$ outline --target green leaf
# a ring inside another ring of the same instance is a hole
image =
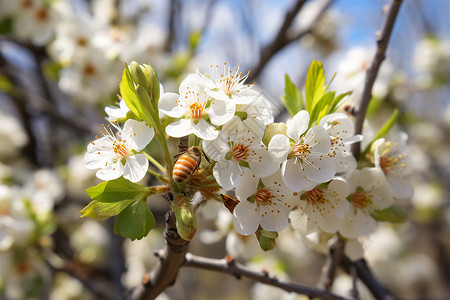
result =
[[[364,152],[364,153],[368,153],[368,150],[369,152],[371,147],[373,143],[373,142],[385,136],[389,131],[395,123],[397,121],[399,113],[398,109],[394,109],[389,119],[378,132],[374,138],[367,146]]]
[[[375,210],[371,215],[373,218],[379,221],[385,221],[393,223],[401,223],[405,221],[407,217],[407,213],[402,209],[400,207],[396,206],[393,205],[383,210]]]
[[[313,60],[309,68],[305,84],[306,109],[310,114],[313,108],[317,102],[321,99],[324,94],[326,87],[324,87],[325,81],[325,76],[323,67],[321,63]]]
[[[290,79],[289,75],[287,73],[285,76],[285,93],[282,97],[281,100],[291,116],[293,116],[299,111],[303,109],[303,99],[300,91]]]
[[[92,200],[86,207],[81,210],[82,217],[86,217],[86,216],[91,218],[103,220],[108,218],[119,214],[131,204],[137,200],[126,200],[115,202],[100,202],[96,200]]]
[[[96,186],[88,188],[87,191],[88,196],[95,200],[99,202],[115,202],[119,201],[139,198],[143,195],[148,192],[146,188],[138,184],[132,182],[122,177],[120,178],[101,183]]]
[[[149,209],[146,202],[140,200],[134,202],[119,214],[114,227],[114,233],[119,234],[132,240],[138,239],[139,240],[146,236],[150,230],[156,227],[156,223],[155,219],[153,215]]]
[[[335,95],[335,92],[330,91],[322,96],[322,97],[317,103],[314,107],[310,117],[310,121],[309,126],[310,127],[315,124],[318,124],[320,120],[323,116],[327,115],[329,110],[330,105],[331,105]]]
[[[335,97],[331,104],[329,108],[328,113],[329,114],[336,112],[337,109],[340,105],[343,98],[347,96],[352,94],[352,92],[347,92],[343,94],[341,94]]]
[[[7,18],[3,18],[0,22],[0,35],[7,35],[12,33],[13,29],[13,18],[11,17],[5,17]]]

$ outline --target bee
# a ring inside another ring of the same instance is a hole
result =
[[[202,154],[210,164],[211,163],[209,159],[203,150],[199,147],[194,146],[189,148],[183,153],[181,153],[175,156],[176,158],[178,155],[178,159],[174,162],[173,173],[173,178],[175,182],[180,183],[184,181],[190,177],[198,168],[201,162]]]
[[[222,194],[219,195],[223,198],[222,199],[223,203],[226,208],[232,213],[233,213],[234,209],[236,206],[240,201],[230,196]]]

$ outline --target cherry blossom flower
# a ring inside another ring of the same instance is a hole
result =
[[[371,217],[371,213],[375,211],[384,209],[392,205],[393,200],[393,196],[388,184],[382,171],[378,168],[364,168],[363,170],[352,170],[347,179],[350,193],[347,199],[351,202],[345,218],[339,230],[342,235],[347,238],[355,238],[361,235],[367,235],[375,231],[376,227],[376,221]]]
[[[154,129],[148,127],[145,122],[141,122],[131,119],[126,121],[123,130],[119,128],[118,139],[109,128],[104,135],[104,137],[98,139],[88,145],[87,152],[84,159],[85,166],[90,169],[99,169],[96,174],[99,179],[106,180],[112,180],[118,178],[123,175],[123,177],[133,182],[141,180],[146,174],[148,167],[148,161],[144,154],[136,154],[143,150],[147,144],[151,141],[154,135]]]
[[[264,126],[258,119],[247,119],[243,121],[236,115],[232,120],[225,125],[217,139],[203,142],[203,147],[205,151],[210,157],[216,161],[213,171],[214,176],[219,184],[226,190],[230,190],[238,184],[244,168],[241,164],[248,163],[249,168],[254,172],[255,176],[264,177],[275,173],[279,167],[279,163],[274,160],[264,144],[261,141],[264,134]]]
[[[248,104],[252,102],[254,98],[260,97],[257,91],[251,89],[254,84],[244,84],[249,75],[250,71],[243,76],[240,70],[240,65],[233,71],[230,65],[224,63],[222,73],[219,69],[219,65],[211,66],[210,78],[209,78],[201,74],[207,88],[206,91],[212,98],[225,101],[231,101],[235,104]]]
[[[267,177],[261,178],[255,177],[253,173],[250,169],[244,169],[241,180],[236,188],[236,196],[240,201],[235,208],[233,212],[233,220],[236,230],[243,235],[249,235],[253,233],[258,229],[259,225],[265,230],[278,232],[284,229],[288,223],[288,214],[293,207],[292,194],[287,187],[284,186],[279,172]]]
[[[356,168],[357,164],[356,160],[353,155],[349,150],[349,145],[356,142],[361,141],[362,137],[361,135],[354,136],[354,125],[352,120],[342,113],[335,113],[324,116],[320,121],[320,126],[322,126],[329,132],[331,143],[331,147],[329,152],[329,156],[333,157],[336,172],[345,172]]]
[[[385,139],[381,139],[374,142],[375,151],[374,154],[374,159],[375,167],[380,168],[383,172],[395,197],[399,199],[407,199],[413,197],[413,187],[409,178],[412,172],[412,168],[409,159],[406,147],[406,143],[407,137],[406,133],[402,132],[397,134],[393,141],[386,141]]]
[[[291,223],[294,228],[304,234],[308,234],[319,228],[328,233],[335,233],[339,228],[343,218],[344,218],[349,204],[345,197],[348,195],[348,184],[343,178],[333,178],[328,185],[319,185],[312,189],[299,195],[294,196],[297,202],[297,209],[293,210],[290,214]]]
[[[206,93],[202,78],[197,74],[189,74],[179,87],[180,97],[175,97],[173,93],[169,93],[165,96],[160,98],[159,107],[160,112],[174,118],[182,118],[170,124],[166,128],[166,133],[173,137],[182,137],[190,134],[194,134],[200,138],[207,140],[214,140],[218,135],[218,131],[204,119],[208,117],[211,123],[217,126],[222,125],[229,121],[234,116],[234,107],[224,101],[218,100],[214,100],[210,101],[210,96]]]
[[[303,110],[297,113],[287,125],[287,136],[280,134],[276,134],[271,140],[268,146],[269,150],[279,163],[282,163],[281,170],[281,174],[284,182],[293,192],[298,192],[312,187],[311,182],[320,183],[329,181],[334,176],[335,172],[334,162],[328,154],[331,146],[330,138],[326,130],[321,126],[317,125],[312,127],[305,133],[308,128],[309,118],[308,112]]]

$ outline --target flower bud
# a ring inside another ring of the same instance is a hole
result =
[[[194,236],[198,228],[198,220],[194,211],[192,205],[185,205],[181,207],[174,207],[174,211],[176,218],[176,225],[178,233],[183,240],[190,241]]]
[[[286,135],[287,130],[287,126],[283,123],[271,123],[267,125],[266,124],[264,135],[262,139],[262,141],[267,147],[273,136],[275,136],[277,134],[281,134]]]
[[[160,85],[158,77],[156,72],[151,66],[146,64],[140,66],[137,62],[133,61],[129,66],[131,75],[134,82],[136,86],[141,85],[148,94],[152,102],[154,103],[159,101],[160,93]]]
[[[268,251],[274,249],[276,246],[276,239],[278,236],[278,232],[268,231],[264,230],[260,226],[256,232],[256,235],[259,242],[260,246],[263,251]]]

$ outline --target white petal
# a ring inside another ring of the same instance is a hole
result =
[[[339,233],[343,236],[347,238],[352,239],[357,237],[360,235],[356,229],[355,224],[353,218],[351,219],[350,220],[349,215],[352,213],[348,213],[346,217],[341,224],[341,226],[339,229]]]
[[[233,182],[233,178],[234,176],[236,181],[237,181],[237,177],[240,177],[240,170],[239,170],[236,162],[234,161],[218,161],[214,167],[213,172],[213,174],[218,184],[225,190],[230,190],[234,188],[235,186]]]
[[[330,136],[338,136],[343,139],[344,138],[350,137],[354,135],[354,125],[351,119],[346,115],[342,113],[334,113],[323,117],[320,122],[320,126],[323,126],[328,132]]]
[[[387,179],[395,198],[400,199],[411,199],[414,193],[414,189],[409,178],[401,178],[387,175]]]
[[[191,120],[184,119],[180,119],[180,120],[174,122],[170,124],[166,127],[166,132],[169,136],[177,138],[189,135],[189,134],[193,133],[194,129],[193,128],[193,124]]]
[[[231,120],[233,117],[235,113],[235,104],[229,101],[213,100],[210,107],[207,111],[207,113],[209,116],[212,124],[219,126],[224,124]]]
[[[124,168],[124,172],[123,177],[131,181],[132,182],[137,182],[141,180],[146,175],[148,168],[149,163],[146,157],[142,154],[137,154],[130,157],[128,157]]]
[[[255,177],[254,178],[253,173],[250,169],[244,168],[244,170],[240,176],[241,176],[239,183],[236,188],[236,195],[239,199],[241,201],[246,201],[247,198],[251,196],[256,194],[257,190],[257,186],[260,179]]]
[[[274,158],[278,163],[281,163],[286,160],[287,155],[292,151],[291,147],[290,146],[289,139],[287,136],[280,134],[276,134],[276,135],[272,137],[271,141],[269,142],[268,149]]]
[[[256,140],[261,141],[264,135],[265,127],[265,125],[259,119],[253,118],[248,118],[242,122],[245,128],[249,129]]]
[[[364,256],[364,250],[360,242],[356,239],[351,239],[346,242],[345,245],[344,253],[353,261],[355,261],[363,258]]]
[[[304,188],[306,179],[304,173],[301,168],[301,167],[298,163],[294,165],[294,161],[295,160],[291,159],[284,162],[281,167],[281,173],[283,180],[284,184],[292,191],[294,192],[298,192],[302,190]]]
[[[260,213],[256,207],[256,203],[252,203],[246,200],[242,200],[235,208],[233,214],[233,222],[237,231],[243,235],[249,235],[254,233],[257,229],[259,225],[260,221]]]
[[[107,107],[109,106],[105,107],[105,111],[108,115],[108,120],[111,121],[117,120],[121,118],[125,118],[126,117],[126,113],[124,114],[122,109],[121,108],[111,107]]]
[[[126,120],[122,134],[122,138],[126,139],[130,138],[134,143],[132,147],[135,150],[140,151],[145,148],[148,144],[154,137],[154,129],[150,127],[144,121],[140,122],[133,119]]]
[[[204,119],[200,119],[197,124],[193,124],[192,131],[195,135],[204,140],[213,140],[217,138],[219,133],[220,132],[216,130],[214,126],[208,124]]]
[[[279,207],[278,210],[272,206],[260,206],[260,213],[261,215],[260,224],[263,229],[269,231],[274,231],[278,232],[283,230],[287,226],[288,222],[288,211],[283,207]],[[269,213],[264,214],[265,209]]]
[[[309,216],[301,209],[296,209],[292,211],[291,211],[289,215],[291,222],[292,227],[303,234],[308,234],[315,230],[318,226],[313,222],[311,222],[311,220]]]
[[[309,123],[310,117],[307,111],[303,110],[301,111],[300,111],[294,116],[290,122],[287,127],[287,134],[290,138],[294,139],[295,143],[299,141],[301,135],[307,130]]]
[[[311,150],[315,152],[324,153],[328,153],[330,149],[331,145],[330,137],[324,128],[320,126],[316,125],[317,126],[314,126],[309,130],[305,136],[305,142],[307,142],[310,146],[311,144]]]
[[[179,93],[181,97],[184,97],[186,93],[192,92],[196,92],[197,93],[203,98],[204,91],[205,87],[204,82],[199,74],[189,74],[181,83],[179,89]]]
[[[119,161],[115,163],[110,162],[105,166],[101,169],[96,172],[97,179],[98,178],[102,180],[107,181],[119,178],[123,174],[124,170],[124,167],[120,161]]]
[[[366,235],[370,234],[374,232],[376,228],[376,223],[374,219],[360,210],[358,210],[355,216],[355,225],[358,232],[362,235]]]
[[[180,106],[179,101],[180,97],[178,94],[174,93],[164,93],[159,100],[158,108],[159,107],[160,112],[174,118],[179,118],[185,114],[187,110]]]
[[[224,140],[223,135],[223,130],[218,137],[218,138],[212,141],[203,141],[203,149],[210,158],[216,161],[223,160],[226,154],[231,150],[229,146],[226,142],[226,137]]]
[[[265,146],[254,150],[255,152],[255,159],[249,160],[249,165],[252,170],[257,177],[265,177],[273,174],[280,169],[280,165],[277,161],[273,159],[272,155],[268,151]]]
[[[348,152],[344,152],[342,151],[336,150],[336,154],[333,158],[335,165],[335,169],[336,173],[345,172],[356,168],[357,167],[357,163],[355,158],[352,153]]]
[[[334,163],[332,159],[326,155],[322,155],[321,159],[317,158],[308,158],[310,164],[304,161],[302,164],[304,168],[304,173],[307,178],[315,182],[320,183],[326,182],[330,180],[334,176],[335,172],[335,168]]]

